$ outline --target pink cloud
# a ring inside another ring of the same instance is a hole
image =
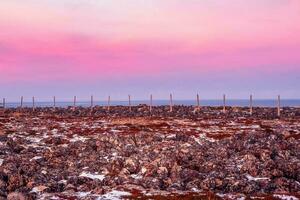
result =
[[[114,77],[136,77],[141,75],[151,77],[165,76],[176,73],[180,74],[183,70],[191,74],[198,73],[227,71],[231,72],[236,69],[243,68],[247,71],[264,68],[265,71],[286,71],[288,68],[293,69],[299,65],[300,59],[297,53],[300,49],[298,46],[282,45],[248,47],[243,44],[238,44],[231,43],[229,47],[224,44],[212,44],[204,47],[198,46],[191,47],[182,43],[177,43],[165,41],[161,42],[153,41],[140,41],[124,43],[117,43],[109,41],[97,40],[93,38],[77,35],[69,35],[63,36],[49,35],[49,40],[41,40],[33,38],[23,38],[1,42],[0,68],[2,73],[2,80],[20,80],[32,79],[32,75],[38,80],[42,80],[47,81],[59,79],[81,79],[85,80]]]
[[[179,76],[183,73],[192,75],[207,73],[227,73],[231,74],[265,71],[263,72],[276,73],[294,71],[299,71],[300,61],[298,54],[300,50],[300,26],[299,1],[292,0],[287,3],[282,1],[275,3],[266,0],[249,2],[238,1],[234,4],[225,4],[220,1],[194,1],[190,3],[179,1],[168,0],[164,1],[152,1],[145,4],[140,1],[123,2],[121,7],[109,1],[103,1],[99,3],[83,4],[87,6],[63,7],[61,3],[52,3],[46,0],[40,3],[22,4],[11,0],[1,4],[0,11],[0,77],[2,82],[13,81],[17,82],[34,79],[38,81],[67,80],[91,80],[117,78],[127,79],[140,76],[168,78],[170,74]],[[65,0],[65,5],[70,5]]]

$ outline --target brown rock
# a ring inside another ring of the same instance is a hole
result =
[[[24,181],[21,175],[17,174],[15,175],[13,175],[9,177],[8,184],[8,191],[13,191],[20,187],[24,185]]]
[[[13,193],[9,193],[7,197],[7,200],[26,200],[26,196],[25,198],[24,194],[16,192],[11,192]]]
[[[221,187],[223,185],[223,181],[221,179],[217,178],[215,180],[216,187]]]

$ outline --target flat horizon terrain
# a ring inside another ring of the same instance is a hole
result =
[[[253,99],[253,107],[277,107],[277,100],[273,99]],[[226,106],[232,106],[245,107],[249,106],[249,99],[226,99]],[[200,103],[202,107],[203,106],[223,106],[223,100],[217,99],[201,99]],[[300,99],[281,99],[281,107],[300,107]],[[173,105],[183,105],[188,106],[197,104],[196,100],[190,99],[185,100],[173,100]],[[53,107],[53,101],[41,101],[35,100],[35,107]],[[69,106],[73,106],[74,102],[70,100],[66,100],[62,101],[56,101],[56,107],[61,107],[65,108]],[[128,106],[128,100],[112,100],[109,105],[116,106]],[[171,101],[161,99],[163,100],[153,100],[152,102],[154,106],[158,106],[169,105]],[[16,108],[20,106],[20,101],[6,101],[5,106],[8,108]],[[76,100],[76,106],[89,107],[91,104],[91,100]],[[150,100],[131,100],[131,105],[136,106],[142,104],[150,104]],[[107,106],[107,101],[99,100],[94,100],[93,105],[96,106]],[[32,107],[32,101],[27,100],[23,102],[23,107]],[[1,102],[0,105],[1,107]]]

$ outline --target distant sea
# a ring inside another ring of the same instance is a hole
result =
[[[257,100],[253,100],[253,106],[258,107],[277,107],[277,101],[273,99],[274,100],[268,99],[261,99]],[[245,107],[249,106],[249,100],[233,99],[226,99],[226,105],[228,106]],[[300,107],[300,99],[281,99],[281,107]],[[222,106],[224,101],[220,100],[201,100],[200,103],[201,106]],[[173,100],[173,105],[196,105],[196,100]],[[53,102],[35,102],[35,107],[53,107]],[[169,105],[169,100],[153,100],[153,106],[164,105]],[[56,107],[64,107],[73,106],[73,102],[56,102]],[[6,102],[6,108],[15,108],[20,106],[20,102]],[[127,106],[129,101],[111,101],[110,105],[114,106],[115,105],[120,105]],[[90,107],[90,101],[78,101],[75,106]],[[140,100],[138,101],[131,101],[131,105],[149,104],[149,100]],[[94,105],[103,106],[107,106],[107,101],[94,101]],[[32,102],[23,102],[23,107],[32,107]]]

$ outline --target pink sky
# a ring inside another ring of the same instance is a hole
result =
[[[300,98],[300,1],[296,0],[191,0],[187,1],[179,0],[125,0],[119,1],[99,0],[10,0],[0,2],[0,82],[3,95],[14,98],[20,95],[39,95],[46,98],[45,87],[50,96],[55,93],[67,96],[76,92],[83,96],[91,93],[112,94],[120,97],[133,92],[139,99],[150,93],[156,93],[161,97],[172,91],[178,93],[179,98],[185,98],[199,91],[209,98],[214,97],[225,91],[239,99],[248,93],[255,93],[262,98],[269,97],[280,93],[289,98]]]

